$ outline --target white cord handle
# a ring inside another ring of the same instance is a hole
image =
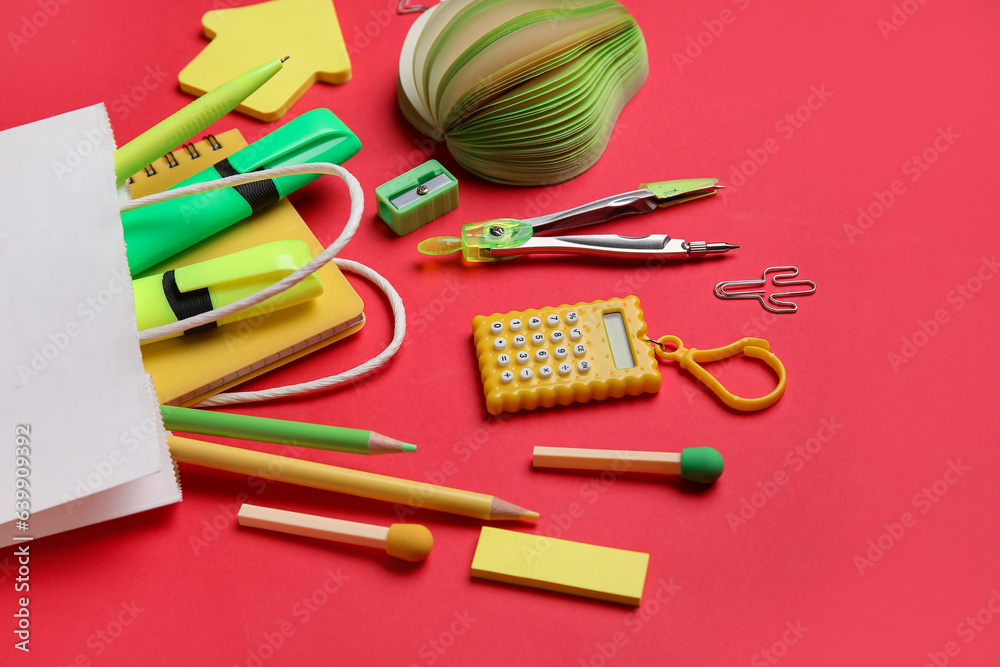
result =
[[[139,332],[139,340],[144,343],[180,333],[207,323],[213,322],[260,303],[296,285],[335,257],[353,237],[359,226],[364,206],[364,194],[360,184],[354,176],[341,166],[330,163],[307,163],[301,165],[282,167],[233,176],[166,191],[123,203],[119,208],[124,212],[159,202],[225,187],[290,175],[315,173],[335,175],[344,180],[348,187],[351,203],[349,218],[340,236],[315,258],[301,268],[265,289],[219,308],[172,323]],[[348,371],[312,381],[255,392],[234,392],[220,393],[197,404],[197,407],[260,401],[303,394],[350,381],[385,364],[399,349],[405,335],[405,308],[399,295],[389,282],[370,268],[350,260],[338,259],[334,262],[342,268],[367,278],[378,286],[389,299],[395,322],[393,340],[378,356]]]

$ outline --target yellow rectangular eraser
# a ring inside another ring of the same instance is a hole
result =
[[[487,527],[483,526],[472,564],[472,576],[477,577],[640,606],[650,554],[551,538],[541,535]]]

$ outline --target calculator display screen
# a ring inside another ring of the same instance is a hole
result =
[[[628,334],[622,313],[618,312],[603,313],[603,319],[607,333],[615,366],[620,369],[634,368],[636,363],[632,353]]]

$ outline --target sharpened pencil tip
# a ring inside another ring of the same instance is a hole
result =
[[[499,498],[493,497],[491,501],[489,520],[529,520],[533,521],[539,518],[539,514]]]
[[[416,452],[416,446],[398,440],[375,432],[370,432],[368,446],[368,454],[385,454],[405,452]]]

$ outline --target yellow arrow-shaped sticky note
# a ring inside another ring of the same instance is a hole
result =
[[[290,55],[280,74],[250,96],[236,110],[265,121],[277,120],[318,80],[333,83],[344,83],[351,77],[350,61],[332,0],[271,0],[263,3],[244,7],[210,11],[201,18],[205,34],[212,42],[179,73],[180,88],[185,92],[199,96],[233,78],[254,64]]]

